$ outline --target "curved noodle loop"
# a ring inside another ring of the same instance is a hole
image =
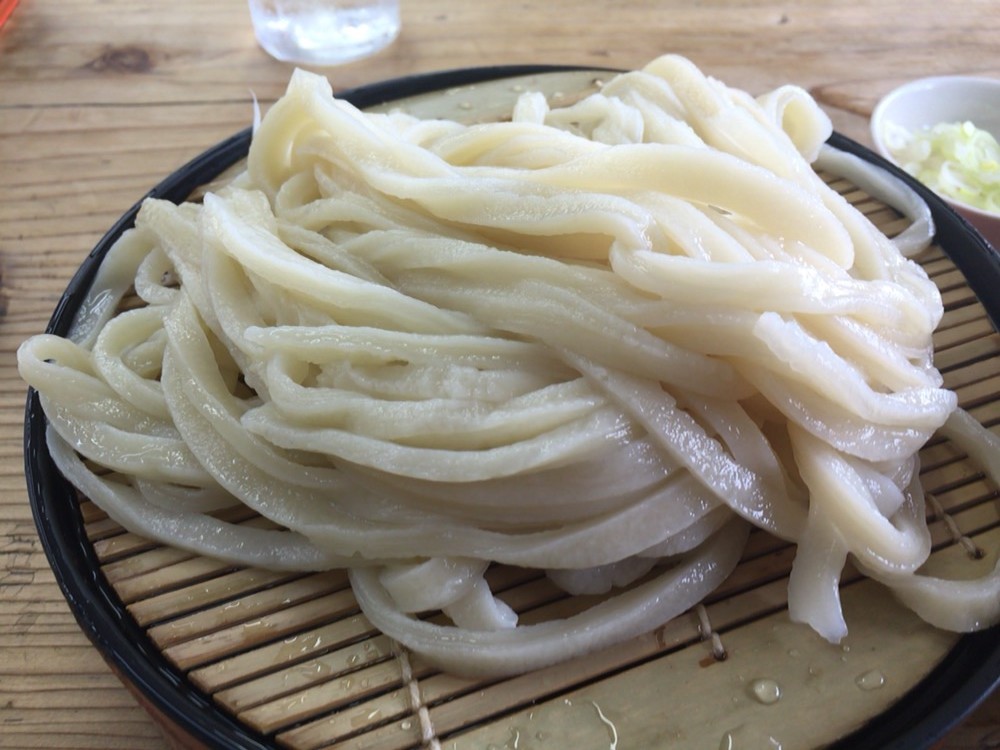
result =
[[[915,453],[955,412],[956,402],[933,367],[930,337],[943,312],[938,292],[919,267],[816,175],[811,165],[830,133],[830,122],[804,90],[788,86],[756,99],[707,77],[683,58],[668,56],[607,82],[599,94],[556,110],[539,94],[524,94],[510,122],[471,125],[361,112],[332,96],[327,80],[299,71],[255,131],[245,173],[195,205],[149,200],[106,261],[70,338],[34,337],[18,351],[20,372],[39,391],[50,422],[50,447],[63,472],[114,519],[140,533],[241,564],[289,568],[348,567],[360,604],[376,626],[445,669],[494,674],[533,669],[652,629],[703,599],[736,567],[751,524],[800,545],[790,584],[790,612],[834,641],[846,633],[836,590],[848,554],[929,620],[960,628],[983,627],[998,618],[997,576],[947,596],[942,583],[914,575],[930,551]],[[488,583],[493,562],[538,569],[571,593],[607,595],[601,605],[526,626]],[[217,521],[211,513],[240,502],[279,527],[246,528]],[[907,253],[930,239],[930,221],[907,203],[919,221],[902,242]],[[973,617],[948,617],[941,608],[979,596]],[[146,306],[114,314],[130,285]]]

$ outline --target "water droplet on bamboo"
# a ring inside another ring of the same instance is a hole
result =
[[[765,705],[771,705],[777,703],[781,696],[781,691],[780,687],[776,681],[769,679],[757,679],[752,682],[750,688],[757,701]]]
[[[332,671],[329,666],[321,662],[315,662],[313,663],[307,663],[302,666],[299,671],[302,676],[307,678],[320,677],[328,674]]]
[[[858,687],[865,691],[874,690],[880,688],[885,684],[885,676],[880,670],[870,670],[857,677],[855,681]]]

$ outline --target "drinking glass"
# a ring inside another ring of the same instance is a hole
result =
[[[396,38],[400,29],[399,0],[249,0],[249,7],[256,38],[263,49],[277,59],[288,62],[321,66],[341,64],[371,55],[386,47]]]

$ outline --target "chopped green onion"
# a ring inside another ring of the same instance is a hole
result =
[[[899,125],[889,124],[886,129],[886,144],[890,152],[904,170],[940,194],[979,209],[1000,213],[1000,145],[992,134],[967,121],[959,123],[943,123],[912,132]]]

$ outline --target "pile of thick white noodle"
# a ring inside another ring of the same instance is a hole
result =
[[[534,92],[520,97],[510,122],[471,125],[361,112],[333,97],[326,79],[299,71],[254,134],[245,173],[196,205],[147,200],[135,225],[109,252],[69,338],[34,336],[18,351],[21,375],[42,394],[53,458],[75,486],[125,528],[168,544],[242,564],[283,570],[346,567],[362,610],[376,627],[436,665],[460,673],[505,674],[537,668],[647,632],[700,602],[735,569],[751,524],[798,545],[789,586],[789,613],[834,642],[846,634],[837,586],[847,555],[928,621],[957,631],[985,627],[999,619],[998,575],[956,584],[915,574],[930,550],[916,452],[940,428],[995,471],[998,441],[959,410],[932,363],[931,334],[943,312],[938,290],[902,251],[927,244],[933,228],[919,200],[841,154],[827,155],[829,168],[902,199],[916,223],[894,243],[822,181],[811,168],[830,132],[830,122],[804,90],[786,86],[757,99],[704,76],[685,59],[669,56],[607,82],[598,94],[556,110]],[[493,562],[542,570],[571,594],[607,594],[600,603],[565,618],[518,626],[516,614],[490,591],[483,574]],[[226,524],[211,513],[242,502],[274,524]],[[118,301],[133,290],[146,305],[120,312]]]

